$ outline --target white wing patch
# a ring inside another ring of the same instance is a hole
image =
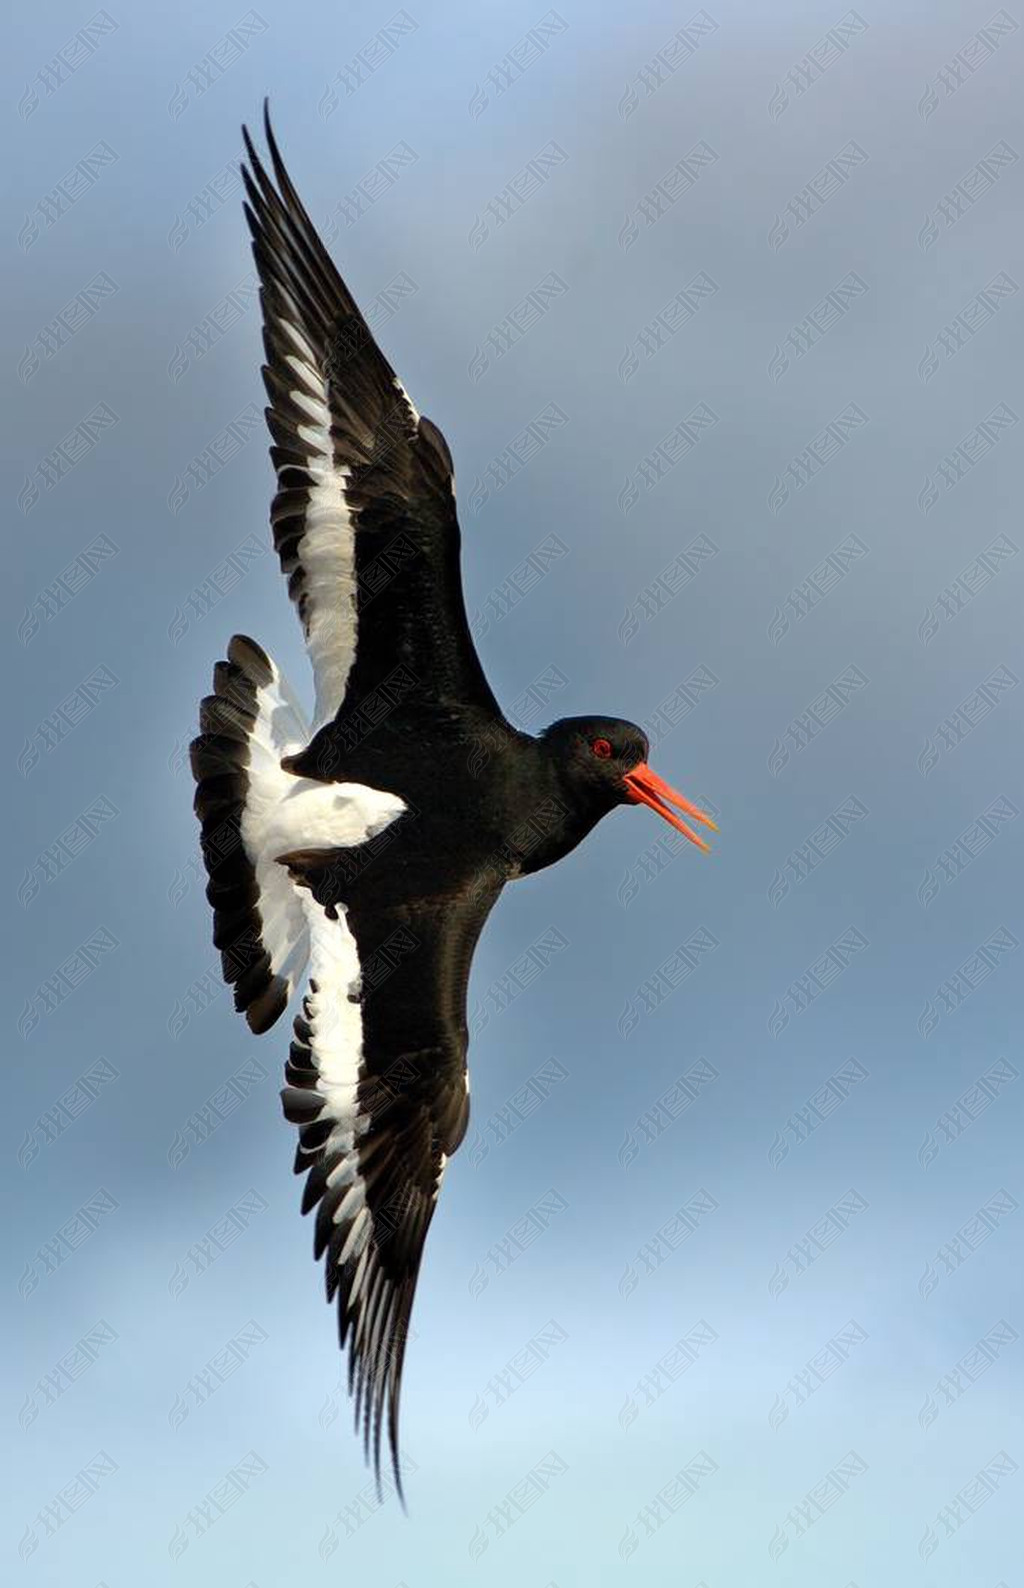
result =
[[[316,1089],[323,1099],[334,1127],[326,1149],[328,1154],[352,1154],[356,1128],[356,1101],[362,1051],[362,1025],[359,1002],[360,968],[355,940],[348,928],[343,905],[337,905],[337,920],[331,920],[306,889],[300,890],[311,937],[310,986],[305,999],[305,1013],[311,1029],[310,1046],[318,1077]],[[349,1165],[344,1162],[335,1172],[336,1178],[343,1178]]]
[[[302,906],[287,873],[276,863],[272,830],[281,806],[298,780],[280,767],[281,758],[305,748],[310,732],[297,697],[272,660],[267,657],[273,676],[269,684],[256,687],[257,716],[249,741],[248,789],[240,825],[242,842],[255,873],[263,943],[270,957],[272,972],[288,981],[289,995],[301,977],[309,951],[309,938]]]
[[[284,361],[299,383],[288,394],[306,420],[297,426],[297,434],[309,449],[305,467],[313,482],[305,511],[305,528],[297,549],[303,573],[302,595],[305,636],[315,681],[314,731],[334,718],[343,700],[355,653],[356,631],[355,522],[345,494],[349,470],[335,466],[331,436],[331,419],[326,382],[318,367],[316,356],[299,327],[289,318],[278,322],[296,351]],[[288,311],[299,313],[287,293],[282,295]]]
[[[310,944],[309,987],[303,1004],[310,1030],[308,1045],[318,1077],[316,1088],[334,1125],[325,1155],[352,1154],[356,1129],[356,1094],[361,1067],[363,1034],[359,999],[361,972],[356,942],[347,924],[344,906],[339,902],[332,920],[306,887],[292,889],[305,917]],[[374,837],[407,809],[398,796],[354,783],[325,785],[293,777],[294,787],[278,809],[278,820],[266,836],[279,855],[293,848],[352,847]],[[344,1160],[332,1173],[328,1183],[332,1185],[354,1173],[354,1156],[350,1167]]]
[[[283,361],[298,383],[289,390],[289,398],[303,416],[295,431],[309,450],[304,464],[311,481],[305,513],[305,527],[297,549],[302,571],[302,608],[307,649],[313,670],[315,686],[314,732],[334,718],[343,701],[357,643],[355,547],[356,518],[346,492],[351,470],[334,462],[328,388],[314,353],[298,325],[284,317],[277,322],[295,350]],[[421,416],[398,377],[394,382],[417,426]],[[289,294],[281,293],[289,313],[299,314]]]
[[[356,846],[373,837],[407,808],[398,796],[354,783],[325,783],[296,776],[282,768],[281,759],[304,749],[311,735],[298,699],[274,662],[267,658],[273,676],[269,684],[256,687],[256,720],[249,741],[248,788],[240,825],[243,846],[255,873],[263,943],[270,957],[272,973],[288,981],[289,996],[300,980],[310,954],[311,936],[306,890],[297,889],[278,857],[297,848],[327,848]]]
[[[394,379],[394,385],[403,398],[418,428],[421,417],[420,414],[408,392],[401,380],[396,376]]]
[[[355,654],[356,636],[356,589],[353,518],[344,493],[349,470],[322,468],[313,463],[309,471],[317,482],[311,490],[306,515],[307,528],[301,543],[307,606],[307,647],[314,673],[315,689],[314,732],[334,718],[343,700]]]

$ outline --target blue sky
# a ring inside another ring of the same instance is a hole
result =
[[[842,12],[838,5],[439,6],[212,5],[184,16],[114,1],[107,12],[56,4],[18,17],[5,59],[12,152],[3,357],[9,394],[4,473],[15,575],[6,624],[14,825],[5,860],[10,911],[4,1258],[16,1346],[3,1360],[9,1577],[33,1588],[289,1587],[295,1581],[536,1588],[643,1581],[658,1588],[1013,1586],[1019,1581],[1021,1116],[1021,678],[1020,379],[1022,151],[1018,13],[939,3]],[[230,634],[254,634],[310,699],[309,671],[270,546],[259,332],[234,162],[267,91],[291,173],[417,405],[443,428],[456,460],[468,609],[494,690],[524,726],[592,710],[645,722],[659,772],[721,813],[713,858],[686,851],[645,811],[616,814],[560,866],[508,888],[478,947],[470,991],[473,1121],[447,1176],[419,1287],[402,1407],[409,1515],[375,1500],[339,1389],[340,1364],[276,1096],[287,1036],[251,1037],[216,980],[183,747]]]

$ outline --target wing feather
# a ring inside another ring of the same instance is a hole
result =
[[[270,512],[275,544],[302,626],[316,681],[315,730],[359,703],[403,663],[420,693],[476,705],[501,718],[480,665],[466,619],[459,563],[459,537],[450,451],[439,430],[416,410],[333,264],[285,169],[267,116],[264,121],[272,173],[267,173],[245,128],[247,215],[260,282],[264,325],[266,409],[277,488]]]
[[[465,1134],[469,1107],[466,1074],[465,990],[473,947],[501,884],[458,897],[419,902],[418,908],[371,915],[338,902],[330,885],[330,852],[293,857],[292,876],[300,885],[311,943],[310,985],[295,1024],[283,1095],[285,1115],[300,1131],[294,1170],[307,1175],[302,1212],[314,1212],[314,1256],[325,1261],[326,1298],[337,1303],[340,1345],[348,1352],[348,1379],[357,1429],[380,1482],[381,1445],[385,1433],[400,1494],[398,1422],[402,1373],[416,1283],[446,1164]]]

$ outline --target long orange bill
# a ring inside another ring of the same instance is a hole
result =
[[[709,852],[709,845],[669,807],[673,805],[687,814],[694,820],[707,825],[713,831],[719,831],[712,818],[674,789],[644,762],[625,775],[624,781],[634,802],[645,804],[655,811],[701,849]]]

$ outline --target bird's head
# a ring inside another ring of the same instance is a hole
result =
[[[544,731],[542,738],[570,789],[593,808],[602,808],[602,814],[621,804],[643,804],[650,807],[700,848],[707,850],[710,846],[672,807],[717,832],[713,819],[669,785],[648,766],[649,742],[642,729],[629,721],[600,716],[561,718]]]

